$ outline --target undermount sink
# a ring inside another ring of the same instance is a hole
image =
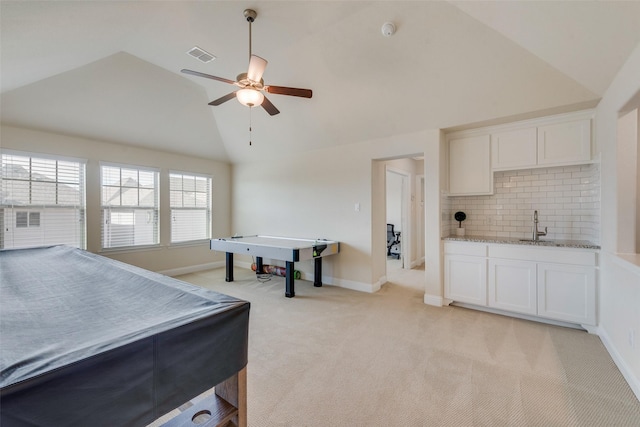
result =
[[[519,239],[519,241],[524,242],[533,242],[531,243],[541,242],[539,243],[549,242],[549,240],[545,240],[539,239],[540,240],[526,239]]]

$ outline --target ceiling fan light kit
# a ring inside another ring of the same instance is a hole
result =
[[[250,9],[244,9],[243,14],[249,24],[249,64],[248,71],[237,76],[236,81],[199,72],[185,69],[181,70],[181,72],[222,82],[235,85],[240,89],[210,102],[209,105],[216,106],[221,104],[235,97],[242,104],[249,107],[261,106],[272,116],[278,114],[279,110],[264,96],[263,91],[272,94],[284,95],[308,98],[312,98],[312,90],[308,89],[295,88],[280,86],[265,85],[262,76],[266,68],[267,62],[264,58],[252,54],[251,47],[252,46],[251,25],[255,20],[257,16],[257,11]]]
[[[251,107],[259,106],[263,103],[265,96],[259,91],[254,89],[248,88],[238,90],[235,94],[238,101],[242,104],[246,106]]]

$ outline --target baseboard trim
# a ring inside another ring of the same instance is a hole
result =
[[[380,283],[369,284],[361,282],[352,281],[344,279],[338,279],[331,276],[322,276],[322,285],[335,286],[362,292],[371,293],[375,293],[380,289],[381,285]],[[249,269],[251,269],[252,262],[242,262],[234,262],[234,267]],[[302,270],[300,280],[313,281],[313,274],[308,274]],[[226,266],[223,261],[221,266]]]
[[[573,329],[586,330],[582,325],[578,324],[545,318],[521,313],[517,313],[488,307],[454,301],[450,305],[489,313],[531,321],[570,328]]]
[[[425,294],[424,297],[424,303],[428,305],[434,306],[441,307],[445,304],[444,303],[443,297],[436,295]]]
[[[425,263],[425,259],[423,256],[422,258],[415,260],[411,262],[411,267],[412,269],[421,265]]]
[[[380,290],[381,286],[380,282],[370,284],[348,280],[342,279],[338,279],[332,278],[331,282],[327,281],[327,284],[336,286],[352,290],[369,293],[374,293]]]
[[[252,268],[253,262],[239,261],[234,261],[233,265],[235,266],[233,267],[238,267],[250,270],[252,270]],[[226,263],[223,263],[223,266],[226,266]]]
[[[158,271],[158,273],[172,277],[191,273],[223,267],[225,266],[225,261],[220,261],[216,262],[202,264],[165,270]]]
[[[635,377],[628,365],[619,353],[611,341],[609,336],[606,331],[601,327],[597,327],[597,334],[618,368],[629,385],[638,400],[640,401],[640,378]]]

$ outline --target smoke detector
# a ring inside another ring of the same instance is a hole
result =
[[[383,35],[383,36],[388,37],[392,36],[395,33],[396,29],[395,25],[391,22],[385,22],[382,26],[381,30]]]

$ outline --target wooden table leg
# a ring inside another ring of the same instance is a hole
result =
[[[236,374],[215,387],[215,394],[221,397],[238,409],[237,415],[233,420],[238,427],[247,427],[247,395],[246,366]]]
[[[178,415],[161,425],[161,427],[227,427],[231,422],[234,426],[241,427],[247,427],[247,397],[246,374],[246,367],[216,386],[214,394],[204,398],[196,404],[188,406]]]

